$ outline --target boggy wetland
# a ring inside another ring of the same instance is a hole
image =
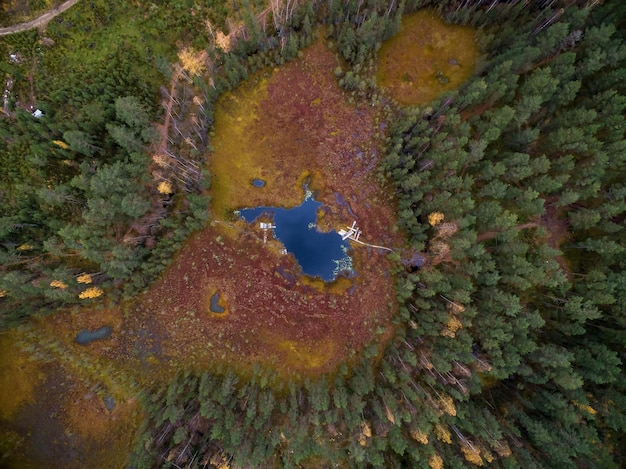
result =
[[[0,467],[13,468],[172,468],[483,467],[619,467],[623,463],[624,409],[622,317],[615,312],[624,304],[623,185],[626,91],[618,78],[626,57],[621,30],[625,17],[616,2],[507,2],[493,1],[321,2],[311,1],[173,2],[169,5],[81,0],[33,28],[3,38],[1,139],[0,286]],[[2,8],[0,17],[26,22],[62,2],[10,2]]]
[[[365,241],[404,251],[403,234],[395,227],[394,202],[378,173],[386,124],[381,118],[383,105],[351,100],[339,86],[335,70],[343,64],[323,39],[319,39],[286,65],[262,69],[217,101],[211,151],[205,159],[212,181],[209,223],[187,240],[161,278],[134,300],[115,305],[60,311],[3,336],[2,375],[3,434],[17,442],[20,467],[36,467],[44,461],[55,467],[96,467],[103,458],[114,468],[125,460],[142,413],[134,395],[139,386],[165,382],[181,370],[204,371],[224,364],[245,373],[256,363],[288,376],[313,376],[329,372],[355,356],[368,342],[389,340],[393,327],[390,320],[397,308],[392,273],[400,267],[388,259],[387,251],[352,243],[348,267],[331,281],[304,274],[298,262],[271,233],[266,243],[257,223],[248,223],[236,215],[238,209],[261,206],[291,208],[301,204],[308,189],[318,202],[314,232],[334,232],[356,221]],[[419,36],[425,50],[453,55],[476,49],[471,34],[455,44],[441,44],[440,36],[454,30],[428,11],[416,14],[397,39],[414,36],[420,21],[429,28]],[[438,67],[422,58],[419,48],[407,56],[402,43],[383,48],[385,60],[395,57],[395,68],[386,71],[391,95],[398,70],[419,70],[423,76],[438,74]],[[112,328],[110,336],[81,346],[73,340],[80,331],[92,331],[104,326]],[[449,88],[436,80],[428,91],[433,96]],[[464,59],[463,75],[471,74],[472,64]],[[19,383],[20,392],[13,392],[11,383]]]

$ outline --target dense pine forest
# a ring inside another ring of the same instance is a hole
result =
[[[259,365],[247,373],[221,364],[203,372],[182,369],[166,386],[142,384],[140,394],[144,418],[128,467],[427,467],[616,468],[626,466],[626,315],[626,260],[624,226],[626,207],[626,7],[619,0],[591,1],[426,0],[296,2],[170,2],[170,14],[156,4],[129,11],[143,27],[136,35],[119,28],[119,40],[98,34],[98,28],[113,27],[124,2],[96,2],[49,24],[48,36],[60,38],[54,47],[35,30],[1,38],[1,73],[14,83],[5,95],[0,125],[0,320],[6,331],[73,305],[107,306],[142,293],[159,277],[188,236],[208,223],[211,176],[205,168],[217,99],[257,71],[290,62],[316,40],[323,40],[342,62],[335,74],[348,99],[377,109],[384,149],[378,176],[396,195],[398,226],[407,241],[402,251],[388,255],[397,267],[393,276],[399,306],[389,341],[366,344],[357,356],[326,375],[284,374]],[[429,7],[448,23],[473,27],[482,56],[472,77],[459,88],[421,105],[401,105],[376,84],[376,55],[382,43],[400,32],[403,16]],[[192,34],[208,21],[222,31],[235,16],[243,22],[242,32],[228,46],[216,47],[206,37]],[[163,138],[153,124],[169,119],[181,128],[166,138],[175,153],[166,165],[152,154]],[[173,95],[166,85],[175,73],[186,76],[168,110],[158,104]],[[206,54],[202,64],[168,44],[175,41]],[[257,18],[266,10],[275,17],[266,29]],[[79,20],[94,32],[92,37],[70,26]],[[36,61],[44,79],[33,82],[31,68]],[[192,99],[192,88],[202,91],[202,100]],[[194,111],[193,125],[183,117]],[[420,266],[409,260],[419,252]]]

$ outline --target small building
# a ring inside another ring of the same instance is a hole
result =
[[[39,109],[37,109],[32,113],[33,117],[34,117],[38,119],[44,116],[44,113]]]

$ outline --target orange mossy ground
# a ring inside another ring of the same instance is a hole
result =
[[[429,103],[444,92],[456,89],[469,78],[480,55],[474,36],[475,28],[446,24],[433,10],[422,10],[416,13],[403,18],[401,32],[383,44],[377,55],[377,83],[389,91],[392,97],[398,102],[405,105],[416,105]]]
[[[70,458],[87,468],[98,457],[110,467],[123,467],[141,415],[134,400],[136,384],[148,386],[164,384],[180,370],[206,371],[226,363],[246,375],[257,363],[274,369],[286,377],[314,376],[333,371],[339,364],[357,356],[362,347],[373,341],[385,342],[393,333],[389,321],[396,307],[392,272],[395,267],[380,250],[354,245],[352,254],[355,277],[343,277],[329,284],[301,275],[293,256],[281,254],[281,244],[271,238],[264,244],[262,231],[236,218],[233,209],[259,205],[295,206],[303,200],[305,179],[323,205],[320,226],[336,230],[355,221],[363,231],[362,240],[399,248],[404,241],[395,227],[394,201],[379,184],[375,169],[380,157],[372,107],[349,105],[333,74],[338,63],[334,53],[320,41],[295,60],[277,70],[265,70],[240,89],[223,97],[217,105],[214,153],[207,155],[213,181],[211,210],[213,222],[189,238],[162,277],[148,291],[129,302],[104,308],[77,307],[37,320],[8,340],[12,345],[22,340],[28,348],[18,349],[7,360],[10,380],[23,382],[23,397],[3,396],[9,410],[0,427],[0,435],[11,441],[13,456],[35,466],[47,450],[51,459],[72,468]],[[105,325],[112,327],[111,337],[82,347],[73,340],[82,329],[94,330]],[[224,314],[209,312],[210,298],[218,291]],[[102,398],[105,394],[115,398],[114,411],[105,410]],[[46,358],[46,363],[22,361],[20,353]],[[39,453],[33,451],[34,434],[46,442]],[[262,189],[250,184],[255,177],[267,181]],[[37,423],[34,414],[53,416]]]
[[[31,359],[19,346],[20,336],[17,331],[10,331],[0,334],[0,421],[8,421],[13,417],[21,405],[33,401],[35,397],[35,390],[44,377],[41,364]]]
[[[141,417],[138,401],[114,392],[114,408],[106,409],[103,398],[107,396],[113,397],[97,378],[84,360],[80,360],[80,352],[76,353],[76,364],[64,357],[64,363],[60,362],[50,351],[34,342],[22,331],[12,333],[15,337],[4,336],[0,341],[2,346],[0,385],[0,437],[2,454],[1,467],[26,469],[43,467],[69,469],[91,467],[125,467],[127,457],[132,447],[134,434],[138,429]],[[9,339],[14,339],[9,347],[4,347]],[[37,331],[42,334],[48,334],[42,330]],[[64,347],[60,341],[57,346]]]
[[[292,207],[301,203],[304,196],[303,182],[307,180],[317,199],[324,203],[323,226],[327,229],[338,229],[356,220],[367,238],[382,244],[398,245],[402,241],[394,229],[393,202],[376,181],[375,168],[379,157],[371,108],[350,105],[337,85],[334,72],[338,63],[335,55],[321,41],[307,50],[302,57],[280,68],[261,71],[237,90],[222,97],[216,107],[216,125],[212,144],[215,150],[208,158],[213,181],[211,210],[216,221],[187,243],[168,272],[142,300],[142,304],[159,305],[154,318],[163,325],[176,309],[176,326],[157,332],[169,336],[163,342],[162,356],[175,361],[175,357],[183,352],[198,368],[223,360],[239,368],[260,362],[286,373],[316,374],[330,371],[374,338],[374,330],[379,326],[386,328],[395,304],[390,264],[383,253],[356,246],[353,253],[356,276],[327,284],[299,275],[298,266],[292,256],[280,254],[278,242],[263,244],[261,231],[236,218],[233,210],[260,205]],[[228,301],[228,313],[222,317],[207,311],[207,300],[217,289]],[[266,184],[261,188],[252,185],[252,179],[263,179]]]

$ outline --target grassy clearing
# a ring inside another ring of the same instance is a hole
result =
[[[474,38],[474,28],[446,24],[436,13],[430,10],[423,10],[403,18],[401,32],[393,38],[383,44],[377,55],[377,82],[382,87],[388,89],[394,99],[403,105],[412,105],[428,103],[444,92],[458,88],[472,73],[480,54]]]

